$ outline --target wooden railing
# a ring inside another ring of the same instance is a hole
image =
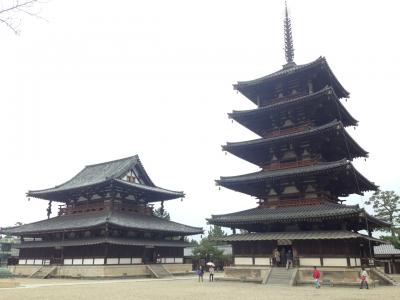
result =
[[[299,126],[282,129],[275,130],[266,134],[265,137],[266,138],[276,137],[279,136],[291,134],[293,133],[305,131],[311,129],[311,124],[307,123],[308,124],[303,124]]]
[[[151,215],[153,211],[153,206],[140,206],[132,204],[122,203],[115,202],[114,204],[110,201],[106,201],[99,203],[91,203],[75,205],[59,206],[59,211],[58,215],[65,215],[81,213],[93,212],[97,211],[110,210],[112,207],[114,210],[123,211],[137,213],[143,213],[141,214]]]
[[[309,94],[308,92],[304,92],[300,93],[292,94],[281,97],[270,99],[262,100],[260,103],[260,107],[264,107],[276,104],[277,103],[284,102],[288,100],[297,98],[305,96]]]
[[[309,205],[318,205],[324,203],[330,202],[332,203],[337,201],[333,198],[326,195],[320,195],[316,198],[308,198],[308,193],[304,193],[306,194],[299,194],[287,195],[283,196],[283,195],[276,197],[279,198],[273,201],[268,201],[268,199],[261,203],[260,202],[260,207],[286,207],[290,206]]]
[[[282,169],[294,168],[298,167],[302,167],[316,164],[319,161],[311,159],[306,159],[304,160],[299,160],[291,162],[275,162],[270,164],[263,167],[263,170],[269,170],[267,171]]]

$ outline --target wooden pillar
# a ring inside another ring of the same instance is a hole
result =
[[[109,236],[108,219],[109,218],[107,218],[105,226],[105,235],[106,241],[104,251],[104,264],[107,264],[108,252],[108,244],[107,239]]]
[[[63,265],[64,263],[64,246],[61,246],[61,255],[60,260],[62,261],[59,263]],[[64,243],[65,236],[65,232],[63,230],[62,235],[62,242]]]

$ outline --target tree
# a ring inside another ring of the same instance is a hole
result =
[[[162,207],[160,207],[156,209],[153,212],[154,216],[155,216],[168,220],[170,220],[170,214]]]
[[[364,201],[366,205],[372,205],[376,217],[381,219],[392,224],[392,226],[386,231],[390,231],[392,237],[396,237],[396,233],[399,234],[399,229],[400,215],[399,217],[400,209],[400,196],[393,191],[382,191],[378,190],[370,197],[368,201]]]
[[[212,260],[223,260],[223,251],[218,249],[212,241],[211,241],[207,238],[203,238],[200,242],[193,250],[193,255],[198,259],[206,259],[207,261]]]
[[[44,1],[38,0],[0,0],[0,23],[7,26],[10,29],[16,34],[19,34],[19,28],[21,21],[21,15],[27,15],[44,20],[46,20],[39,16],[40,10],[37,4]]]
[[[214,225],[216,226],[211,226],[208,232],[207,240],[208,239],[212,241],[219,238],[223,237],[227,235],[222,229],[220,226]]]

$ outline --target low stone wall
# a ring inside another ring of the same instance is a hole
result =
[[[150,277],[151,273],[146,265],[97,265],[87,265],[89,266],[75,265],[67,266],[58,266],[54,273],[53,272],[52,277],[75,278],[108,278],[131,277]],[[14,266],[8,266],[13,275],[20,276],[29,276],[39,270],[43,266],[37,266],[18,265]],[[163,266],[172,274],[185,274],[191,272],[192,265],[188,264],[164,264]]]
[[[323,268],[319,268],[321,275],[321,284],[344,285],[355,285],[360,283],[360,269],[356,268],[325,268],[321,267]],[[313,276],[312,278],[313,268],[299,268],[296,279],[296,284],[307,284],[313,282]],[[381,283],[378,278],[375,277],[373,273],[368,270],[369,278],[370,283],[374,283],[379,284]]]
[[[8,266],[8,268],[13,275],[18,276],[22,276],[26,277],[31,275],[40,269],[43,266],[24,265],[16,265],[14,266]]]
[[[269,273],[271,269],[268,267],[245,266],[235,266],[233,267],[225,267],[224,269],[224,273],[225,277],[238,279],[244,281],[259,281],[261,282]]]
[[[192,264],[163,264],[164,267],[169,273],[178,275],[181,274],[188,274],[193,273],[192,268]]]

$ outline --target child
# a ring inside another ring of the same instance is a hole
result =
[[[318,267],[314,266],[313,276],[314,282],[314,287],[316,288],[320,288],[320,271],[316,268]]]

